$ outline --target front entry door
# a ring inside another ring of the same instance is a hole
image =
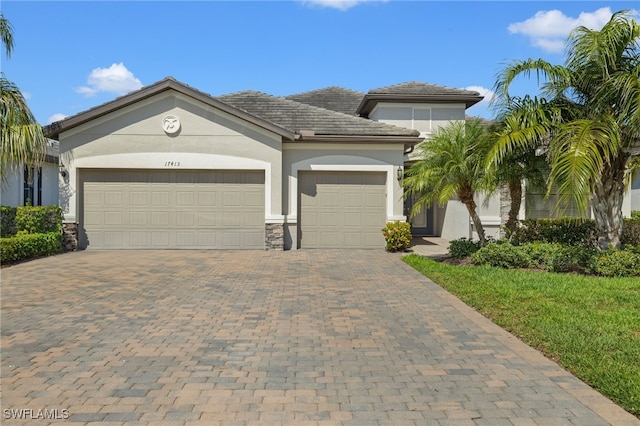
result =
[[[413,235],[426,236],[434,236],[433,215],[434,207],[422,207],[413,217],[409,217],[415,198],[411,197],[406,199],[404,204],[405,210],[405,214],[409,219],[411,226]]]

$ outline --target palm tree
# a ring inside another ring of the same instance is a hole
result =
[[[512,102],[509,92],[510,84],[519,76],[530,76],[532,72],[547,79],[541,86],[544,97],[533,101],[520,112],[522,121],[513,133],[503,135],[490,154],[497,163],[515,149],[535,147],[543,138],[549,141],[547,154],[550,165],[548,188],[557,188],[561,195],[561,203],[567,204],[571,197],[583,212],[591,207],[599,234],[599,246],[603,249],[611,247],[619,248],[623,222],[622,202],[632,174],[638,169],[640,146],[640,27],[626,11],[615,13],[607,24],[599,31],[578,27],[569,36],[565,66],[553,65],[541,59],[515,62],[505,68],[499,76],[495,88],[503,108]]]
[[[476,230],[481,244],[486,245],[485,232],[477,211],[477,206],[475,200],[476,193],[484,188],[485,160],[484,152],[477,148],[485,132],[478,119],[467,123],[461,122],[452,124],[439,130],[431,139],[418,146],[418,159],[407,171],[403,184],[405,191],[405,197],[415,197],[416,201],[413,206],[411,216],[415,215],[423,206],[429,207],[434,202],[444,205],[453,197],[457,197],[466,207]]]
[[[31,112],[22,94],[16,85],[7,79],[4,73],[0,73],[0,177],[3,182],[6,178],[9,172],[28,164],[36,168],[42,163],[46,154],[47,142],[42,129]],[[9,21],[0,12],[0,40],[4,46],[7,59],[11,55],[13,48],[13,32]]]
[[[527,120],[534,120],[539,121],[535,115],[526,113],[531,105],[535,104],[536,100],[527,96],[523,98],[513,98],[505,111],[490,125],[486,148],[488,165],[487,184],[496,188],[507,187],[510,200],[508,216],[505,225],[507,236],[511,235],[515,230],[518,224],[519,215],[525,183],[530,188],[540,189],[546,185],[546,179],[549,173],[546,156],[541,154],[539,149],[545,146],[545,138],[539,138],[535,144],[514,147],[503,156],[498,164],[489,154],[492,148],[505,137],[513,137],[526,124],[527,128],[538,124]]]

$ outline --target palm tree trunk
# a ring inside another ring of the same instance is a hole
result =
[[[459,199],[466,207],[470,216],[477,233],[481,245],[484,246],[486,245],[486,238],[484,229],[482,223],[478,214],[477,213],[477,206],[474,199],[474,195],[473,191],[468,189],[461,191],[458,195]]]
[[[592,203],[592,207],[598,235],[598,245],[601,250],[605,250],[611,248],[619,249],[621,245],[620,237],[622,233],[623,221],[622,207],[625,190],[624,181],[624,166],[619,166],[618,162],[625,163],[625,159],[621,156],[614,160],[612,164],[606,166],[601,175],[601,179],[593,186]]]
[[[517,226],[518,220],[518,216],[520,211],[522,199],[522,182],[519,180],[511,180],[509,184],[510,208],[508,214],[508,219],[505,225],[509,237],[513,233]]]

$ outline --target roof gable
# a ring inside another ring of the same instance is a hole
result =
[[[294,134],[272,123],[251,115],[232,106],[224,103],[207,94],[178,81],[172,77],[168,77],[160,81],[75,115],[53,123],[44,128],[45,134],[48,138],[57,139],[61,133],[133,104],[165,92],[172,90],[185,95],[244,120],[291,140],[295,138]]]
[[[371,90],[365,95],[357,109],[357,113],[366,117],[374,108],[380,102],[426,103],[436,102],[439,103],[464,103],[467,109],[484,99],[478,92],[419,82],[407,82]]]

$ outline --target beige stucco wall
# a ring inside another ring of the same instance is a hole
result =
[[[74,128],[60,135],[60,157],[68,172],[67,177],[60,180],[60,203],[67,221],[76,221],[78,212],[77,197],[79,170],[84,168],[171,169],[195,170],[202,169],[248,169],[265,171],[265,223],[282,223],[282,144],[280,136],[176,92],[169,91],[144,100]],[[169,114],[179,118],[181,125],[180,131],[172,135],[165,133],[162,127],[162,119]]]
[[[417,130],[421,131],[421,136],[426,137],[434,133],[440,128],[447,125],[453,121],[465,121],[465,103],[455,104],[413,103],[388,103],[384,102],[377,105],[369,115],[370,119],[390,124]],[[414,120],[414,109],[429,110],[429,120],[425,121],[421,120]]]
[[[398,167],[403,164],[403,154],[404,148],[402,144],[363,144],[353,145],[326,143],[285,143],[283,151],[283,205],[282,210],[284,214],[287,233],[285,241],[285,248],[295,248],[297,239],[298,199],[298,190],[297,181],[299,171],[365,171],[382,172],[387,174],[387,221],[407,220],[403,213],[402,188],[396,178]]]

